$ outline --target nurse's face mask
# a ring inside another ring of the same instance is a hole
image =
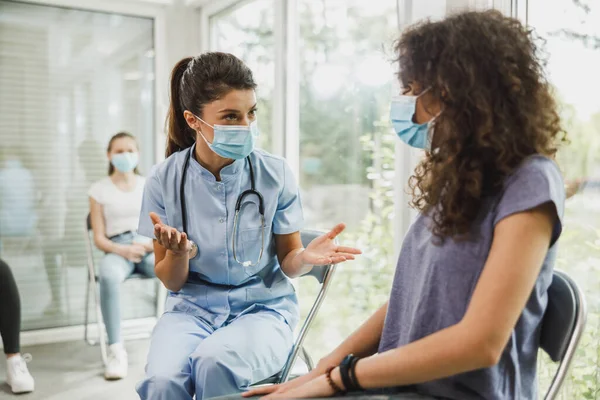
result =
[[[200,130],[200,134],[211,150],[223,158],[236,159],[242,159],[246,157],[254,150],[256,139],[259,133],[256,119],[248,125],[210,125],[198,116],[194,115],[196,119],[214,129],[214,135],[212,143],[209,142]]]
[[[390,114],[390,119],[396,133],[402,141],[412,147],[430,151],[433,134],[432,126],[434,121],[439,115],[441,111],[428,122],[420,124],[414,121],[414,117],[416,113],[417,100],[431,89],[427,88],[423,92],[416,96],[412,95],[399,95],[392,99]]]

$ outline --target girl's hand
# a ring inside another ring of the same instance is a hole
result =
[[[282,393],[276,392],[264,397],[265,400],[286,399],[315,398],[331,397],[336,394],[330,385],[325,375],[323,374],[308,382],[298,387]]]
[[[252,389],[242,394],[243,397],[262,396],[272,394],[283,394],[299,387],[309,382],[326,373],[327,369],[337,366],[340,362],[329,357],[321,359],[315,368],[308,373],[297,378],[282,384],[272,385]]]

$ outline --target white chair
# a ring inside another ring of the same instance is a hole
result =
[[[87,256],[88,276],[86,294],[85,310],[84,333],[84,340],[90,345],[100,344],[102,360],[105,366],[107,362],[107,347],[105,335],[105,328],[101,311],[100,302],[100,294],[98,276],[95,266],[94,259],[94,252],[93,235],[90,215],[88,214],[85,225],[85,237]],[[94,297],[96,317],[98,333],[98,340],[96,341],[90,338],[89,333],[89,326],[90,322],[89,313],[90,296]],[[156,303],[157,316],[158,318],[164,309],[165,291],[161,290],[162,285],[157,280]],[[129,281],[143,279],[153,279],[142,274],[134,273],[126,280]],[[149,337],[151,332],[147,332],[145,337]]]

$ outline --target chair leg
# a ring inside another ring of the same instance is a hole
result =
[[[86,291],[85,311],[84,322],[84,340],[87,344],[92,346],[96,344],[96,342],[90,339],[88,334],[89,330],[89,312],[90,298],[91,294],[90,290],[92,287],[90,281],[90,279],[87,280]]]
[[[100,344],[101,355],[102,359],[104,365],[107,365],[108,356],[107,345],[105,335],[105,328],[102,315],[100,303],[99,285],[95,282],[94,288],[94,292],[96,305],[96,309],[98,336]]]
[[[314,365],[312,359],[304,346],[302,346],[300,356],[307,366],[310,373],[314,367]]]
[[[65,292],[65,300],[67,312],[67,314],[70,318],[71,314],[70,303],[69,278],[68,273],[68,267],[66,263],[64,262],[66,258],[66,254],[64,253],[62,254],[61,255],[61,262],[60,266],[61,270],[61,274],[63,275],[63,284]]]

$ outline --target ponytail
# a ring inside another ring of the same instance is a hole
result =
[[[182,97],[182,87],[184,83],[184,75],[189,64],[194,59],[191,57],[187,57],[178,62],[173,69],[171,76],[170,89],[170,105],[166,121],[168,136],[166,148],[166,157],[183,149],[191,147],[195,141],[195,133],[188,125],[183,114],[185,110]]]

